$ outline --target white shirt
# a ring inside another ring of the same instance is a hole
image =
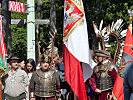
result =
[[[25,92],[26,94],[27,90],[26,92],[26,87],[28,87],[29,82],[28,81],[28,77],[25,71],[21,70],[22,69],[17,69],[15,73],[12,73],[12,70],[9,71],[8,76],[5,80],[5,86],[4,93],[8,94],[10,96],[14,97],[18,96],[23,93]]]

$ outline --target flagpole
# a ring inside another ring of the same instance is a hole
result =
[[[1,65],[0,67],[0,100],[2,100],[2,83],[1,78],[4,74],[4,69]]]
[[[74,94],[74,100],[79,100],[77,96]]]
[[[129,19],[129,28],[132,34],[132,22],[133,10],[128,10],[129,16],[130,16]]]
[[[0,80],[0,100],[2,100],[2,88],[1,77]]]
[[[0,100],[2,100],[2,87],[1,76],[0,77]],[[1,3],[0,5],[0,16],[1,14]],[[1,21],[3,19],[1,18],[0,18]],[[0,67],[1,68],[1,65]],[[1,70],[0,71],[1,73]]]
[[[56,28],[55,31],[54,35],[52,39],[52,47],[51,60],[51,68],[52,66],[53,60],[54,48],[54,40],[57,32]]]

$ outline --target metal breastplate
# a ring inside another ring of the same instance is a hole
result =
[[[111,77],[111,76],[108,75],[108,70],[110,70],[110,65],[108,62],[107,64],[103,64],[99,66],[96,66],[94,69],[95,78],[96,82],[96,87],[101,90],[104,91],[108,90],[113,88],[113,81]]]
[[[51,97],[56,95],[56,81],[52,79],[55,79],[53,78],[54,76],[55,71],[53,70],[47,71],[49,72],[44,72],[40,70],[41,71],[39,71],[36,73],[38,77],[37,84],[35,86],[35,95],[41,97]]]

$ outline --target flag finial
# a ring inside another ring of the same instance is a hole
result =
[[[132,22],[133,10],[128,10],[129,16],[130,16],[129,19],[129,27],[131,31],[132,34]]]
[[[129,24],[132,24],[132,22],[133,10],[128,10],[128,13],[130,17],[129,20]]]

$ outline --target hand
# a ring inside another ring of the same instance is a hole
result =
[[[30,100],[35,100],[35,98],[30,98]]]
[[[55,62],[53,60],[51,68],[54,69],[55,69]]]
[[[101,90],[97,88],[97,89],[94,91],[98,94],[102,92]]]
[[[111,94],[110,96],[110,100],[112,100],[113,96]]]
[[[58,100],[61,100],[61,98],[58,98]]]

